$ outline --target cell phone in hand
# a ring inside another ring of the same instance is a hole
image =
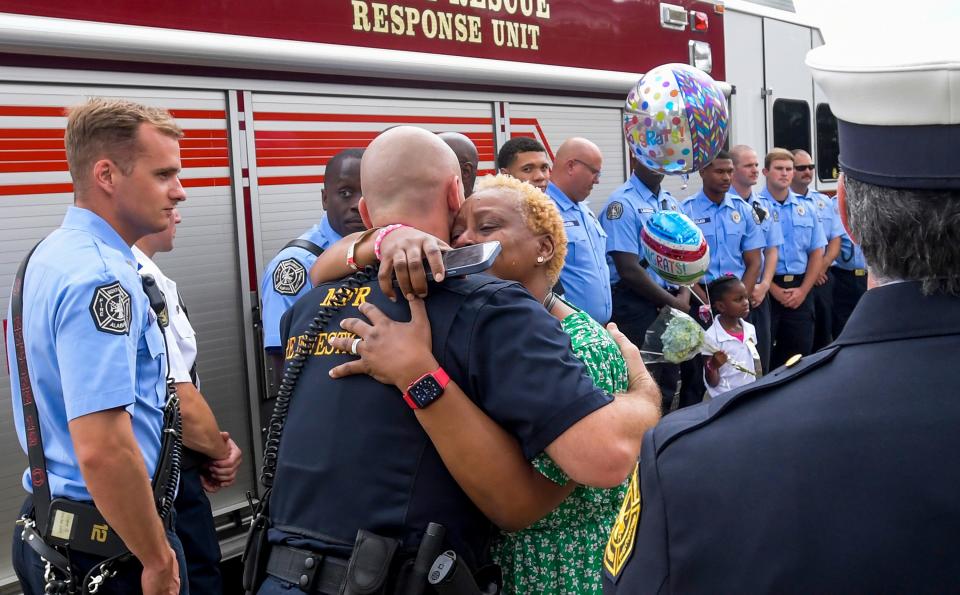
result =
[[[490,268],[501,251],[500,241],[491,241],[446,251],[443,255],[443,260],[446,277],[455,277],[478,273]]]

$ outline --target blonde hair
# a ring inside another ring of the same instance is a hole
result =
[[[549,235],[554,243],[554,255],[545,263],[547,276],[551,284],[555,284],[559,278],[561,270],[564,264],[567,251],[567,239],[562,219],[555,205],[542,191],[528,183],[505,174],[498,174],[494,176],[486,176],[478,180],[474,195],[487,191],[499,191],[516,199],[516,205],[528,229],[535,235]]]
[[[765,156],[764,163],[764,167],[768,171],[773,161],[786,160],[794,163],[795,161],[793,153],[783,148],[775,147]]]
[[[87,182],[91,167],[97,160],[105,157],[115,162],[124,174],[130,174],[139,152],[137,134],[141,124],[153,125],[160,133],[179,140],[183,135],[183,131],[167,110],[147,106],[123,99],[91,98],[86,102],[69,110],[68,120],[64,139],[69,170],[75,185],[81,185]]]

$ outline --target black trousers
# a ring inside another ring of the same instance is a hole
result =
[[[830,267],[834,276],[833,297],[832,330],[835,337],[841,333],[850,315],[867,289],[867,282],[866,271],[862,269],[858,271],[842,269],[838,267]]]
[[[12,563],[24,595],[43,595],[45,591],[44,572],[44,563],[36,552],[22,541],[20,531],[14,529],[12,541]],[[141,593],[141,579],[142,565],[134,558],[116,567],[117,575],[103,582],[97,594],[112,595],[133,595]],[[180,595],[188,595],[190,591],[186,577],[187,571],[184,561],[184,556],[179,537],[172,531],[168,530],[167,534],[171,547],[177,555],[181,584]],[[103,561],[102,557],[74,552],[69,557],[71,563],[80,575],[80,579],[95,566]],[[33,515],[32,496],[28,496],[21,509],[21,515]],[[144,514],[157,514],[152,509]],[[64,578],[58,573],[58,578]]]
[[[768,293],[761,304],[755,308],[751,308],[750,313],[747,318],[748,322],[752,323],[755,327],[757,335],[757,348],[760,356],[763,373],[766,374],[770,368],[771,346],[772,342],[771,335],[771,306],[772,296]]]
[[[221,552],[217,537],[210,503],[202,488],[198,465],[182,469],[178,495],[174,504],[176,514],[175,531],[182,544],[188,572],[190,593],[220,595],[223,591],[220,569]]]
[[[771,370],[777,368],[782,365],[791,357],[798,354],[807,355],[813,351],[815,310],[812,290],[798,308],[794,309],[787,308],[774,299],[771,299],[771,335],[773,342],[771,357]],[[803,280],[804,275],[793,275],[790,281],[785,280],[784,276],[776,276],[773,281],[783,289],[799,287]]]
[[[811,292],[814,299],[815,316],[814,337],[812,349],[816,351],[831,343],[835,337],[833,331],[833,303],[834,279],[832,273],[828,270],[827,277],[827,282],[821,286],[815,285]]]

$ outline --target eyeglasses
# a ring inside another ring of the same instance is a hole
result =
[[[578,159],[573,159],[573,161],[582,165],[588,169],[592,173],[595,178],[599,178],[601,174],[601,169],[598,169],[583,161]]]
[[[795,170],[798,171],[813,171],[815,168],[815,164],[812,163],[808,165],[795,165]]]

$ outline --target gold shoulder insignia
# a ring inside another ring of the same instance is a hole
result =
[[[603,563],[604,567],[614,581],[618,578],[620,573],[632,554],[634,548],[638,524],[642,506],[638,467],[636,466],[629,483],[626,495],[612,529],[608,543],[605,549]]]

